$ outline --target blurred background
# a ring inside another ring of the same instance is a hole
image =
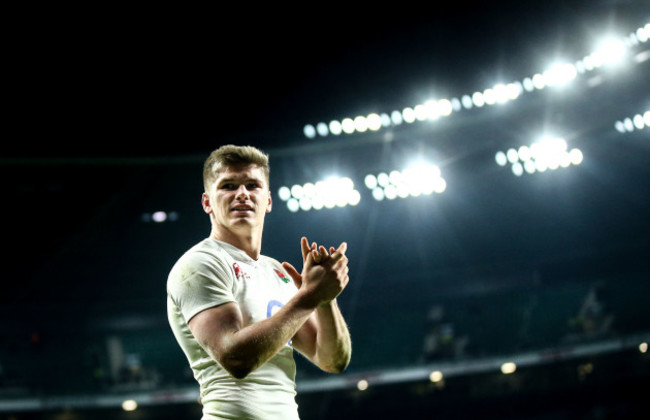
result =
[[[403,4],[272,6],[248,6],[216,11],[137,6],[83,8],[59,5],[8,11],[8,35],[5,39],[5,130],[0,160],[3,235],[0,343],[0,420],[199,419],[198,387],[169,328],[165,310],[167,273],[180,254],[209,234],[209,222],[200,205],[203,160],[214,148],[227,143],[255,145],[270,154],[273,210],[266,218],[263,254],[300,266],[300,236],[331,246],[348,241],[351,281],[339,300],[353,337],[353,360],[344,375],[322,374],[298,355],[297,399],[302,419],[474,418],[505,419],[622,419],[647,417],[650,370],[650,247],[650,3],[618,0],[518,2],[500,0],[442,5]]]

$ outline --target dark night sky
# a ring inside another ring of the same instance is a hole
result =
[[[202,157],[224,142],[251,143],[275,153],[274,183],[305,182],[320,168],[353,165],[360,159],[372,166],[398,160],[403,146],[341,139],[308,141],[302,137],[303,124],[412,106],[430,94],[452,96],[491,86],[498,79],[515,80],[540,70],[554,54],[576,59],[589,51],[592,36],[609,29],[625,34],[647,20],[649,12],[645,1],[553,1],[537,2],[457,2],[455,6],[408,4],[400,11],[376,4],[369,14],[345,15],[347,9],[324,3],[298,13],[256,10],[256,18],[233,12],[213,14],[153,10],[87,11],[78,18],[59,9],[55,20],[44,10],[29,19],[14,34],[11,120],[15,127],[4,136],[1,161],[5,242],[10,244],[3,263],[11,274],[3,304],[37,306],[54,302],[97,302],[124,299],[160,299],[168,266],[181,251],[207,234],[207,219],[200,212],[197,185]],[[521,110],[507,117],[534,121],[572,122],[572,132],[583,149],[589,142],[575,127],[575,118],[585,118],[596,127],[586,130],[596,158],[575,173],[531,180],[533,189],[493,165],[494,150],[512,142],[525,128],[487,109],[483,118],[461,117],[433,134],[439,142],[426,142],[427,133],[416,128],[403,148],[414,145],[444,156],[451,189],[434,204],[392,203],[381,210],[356,209],[348,212],[289,214],[278,202],[269,219],[264,245],[274,257],[297,255],[299,235],[308,234],[330,241],[349,240],[355,271],[371,278],[363,284],[371,288],[374,275],[407,265],[416,278],[462,271],[469,277],[487,266],[542,267],[550,273],[581,259],[602,268],[604,255],[626,255],[619,264],[635,261],[648,250],[648,146],[638,146],[639,134],[622,149],[612,146],[612,123],[643,104],[643,78],[633,74],[629,85],[603,87],[590,97],[572,97],[567,105],[549,95],[537,102],[521,98]],[[159,207],[180,210],[183,220],[166,231],[139,222],[139,214]],[[610,95],[619,87],[635,94],[621,99]],[[586,110],[617,111],[607,115],[580,114]],[[407,263],[401,257],[405,243],[412,251]],[[161,166],[155,157],[168,157],[173,164]],[[365,293],[360,285],[349,294]],[[647,74],[647,62],[639,69]]]
[[[589,50],[590,37],[606,29],[628,31],[629,22],[640,23],[648,13],[643,1],[552,1],[540,2],[463,2],[425,8],[420,4],[359,6],[315,5],[313,10],[258,10],[251,16],[236,8],[226,13],[146,9],[140,10],[87,10],[80,16],[65,10],[35,12],[15,31],[12,47],[16,94],[12,111],[20,127],[7,142],[6,156],[113,156],[203,153],[225,139],[273,147],[300,142],[303,125],[347,116],[396,109],[416,103],[430,93],[452,96],[491,85],[499,78],[513,80],[540,70],[553,55],[576,55]]]

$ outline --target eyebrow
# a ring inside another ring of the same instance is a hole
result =
[[[249,182],[253,181],[254,182],[263,183],[263,180],[260,178],[256,178],[245,176],[247,177],[238,178],[234,177],[226,178],[219,180],[218,179],[218,184],[220,185],[224,183],[241,182]]]

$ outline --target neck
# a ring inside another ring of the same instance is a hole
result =
[[[262,235],[256,232],[250,231],[244,234],[237,232],[233,232],[229,230],[220,229],[217,227],[213,227],[211,232],[210,237],[217,240],[228,243],[242,250],[254,260],[258,260],[261,252],[261,245]]]

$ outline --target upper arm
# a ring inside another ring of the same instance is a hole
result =
[[[243,324],[243,318],[238,305],[232,301],[224,304],[204,310],[200,312],[190,319],[188,324],[192,333],[204,350],[209,354],[223,366],[227,365],[223,360],[231,342],[232,335],[242,328]]]

